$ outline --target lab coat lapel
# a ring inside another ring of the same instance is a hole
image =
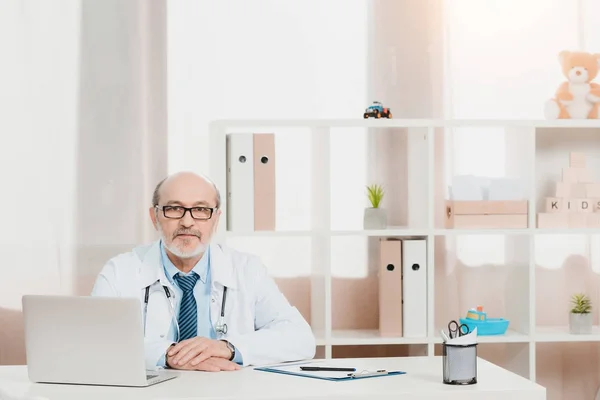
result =
[[[174,297],[175,292],[173,287],[165,275],[163,266],[161,261],[160,246],[160,241],[156,241],[148,250],[142,259],[142,263],[140,267],[140,286],[139,290],[143,300],[144,292],[146,287],[154,285],[151,289],[148,304],[145,329],[146,327],[145,338],[151,340],[166,338],[170,328],[173,317],[169,300],[164,292],[163,286],[167,286]],[[158,280],[159,285],[155,284]]]
[[[160,241],[156,241],[152,245],[142,259],[142,264],[140,268],[140,288],[144,288],[158,281],[159,281],[161,285],[166,285],[173,292],[173,288],[166,276],[164,272],[164,268],[161,261]]]
[[[210,250],[211,288],[211,302],[210,313],[212,325],[215,330],[220,318],[224,287],[228,287],[224,317],[225,321],[228,325],[228,329],[230,329],[230,322],[236,298],[235,289],[237,288],[236,279],[231,257],[220,244],[210,244]],[[220,337],[219,332],[216,332],[218,337]]]
[[[213,284],[217,283],[221,286],[227,286],[229,289],[237,287],[236,282],[237,281],[235,275],[230,254],[228,254],[220,244],[210,244],[210,265]]]

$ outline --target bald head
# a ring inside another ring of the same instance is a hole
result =
[[[166,202],[187,200],[196,202],[201,201],[207,202],[212,207],[220,208],[221,199],[220,192],[216,185],[210,179],[205,176],[190,172],[180,172],[169,176],[158,183],[154,191],[152,199],[152,206],[158,205],[161,201]]]

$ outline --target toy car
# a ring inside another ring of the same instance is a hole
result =
[[[386,107],[383,107],[382,103],[378,101],[374,101],[365,111],[363,115],[365,119],[372,117],[377,118],[392,118],[392,113],[390,109]]]

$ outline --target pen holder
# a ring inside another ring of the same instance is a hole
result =
[[[460,345],[456,344],[449,344],[443,343],[443,380],[444,384],[461,385],[477,384],[477,344]]]

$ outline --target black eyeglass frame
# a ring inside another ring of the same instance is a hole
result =
[[[189,212],[191,217],[196,220],[210,220],[214,214],[218,207],[207,207],[203,206],[189,207],[185,207],[177,205],[170,205],[164,206],[154,205],[155,208],[162,211],[164,217],[168,219],[181,219],[185,217],[186,213]],[[192,210],[196,209],[210,210],[210,215],[206,218],[195,218],[192,211]],[[167,209],[171,209],[176,208],[183,209],[183,214],[179,217],[168,217],[166,214]]]

